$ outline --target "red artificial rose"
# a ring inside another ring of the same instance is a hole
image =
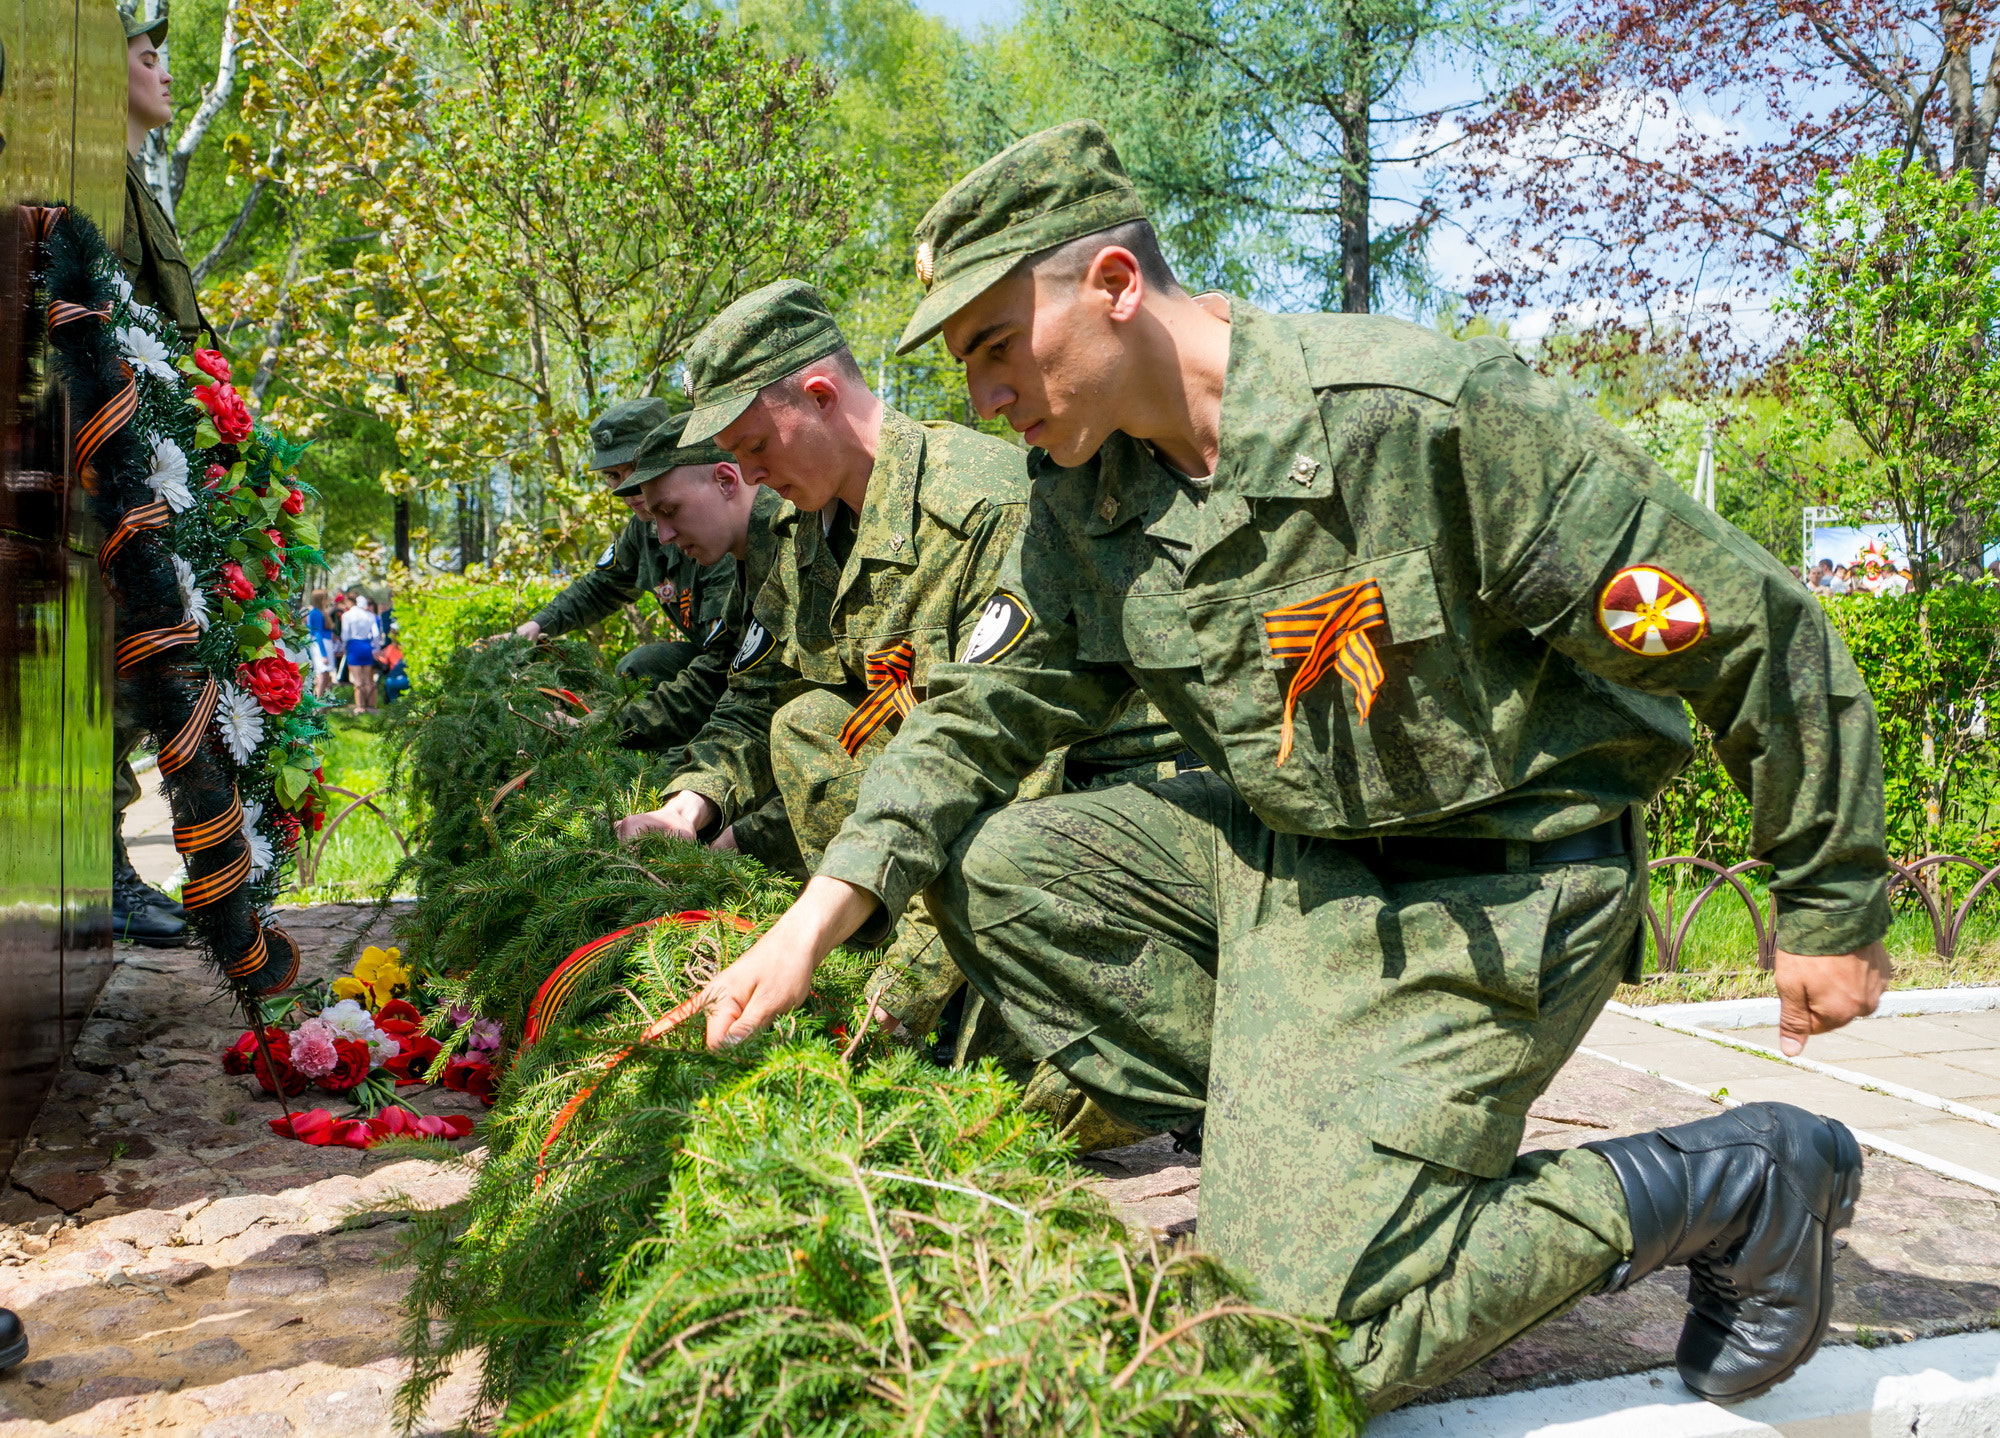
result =
[[[194,389],[196,397],[208,411],[217,436],[225,443],[236,444],[249,437],[252,429],[252,421],[248,410],[237,391],[228,382],[219,382]]]
[[[269,1093],[284,1093],[287,1097],[301,1095],[308,1086],[309,1081],[293,1069],[290,1063],[289,1038],[280,1033],[274,1042],[267,1031],[267,1040],[270,1053],[270,1064],[259,1054],[253,1061],[253,1071],[263,1089]]]
[[[491,1063],[485,1059],[459,1054],[448,1061],[440,1082],[446,1088],[471,1094],[488,1106],[492,1106],[496,1082]]]
[[[205,479],[212,485],[227,476],[228,470],[220,464],[212,463],[205,468],[204,475]]]
[[[302,678],[298,667],[282,656],[273,656],[238,666],[237,677],[239,686],[251,693],[265,713],[273,715],[286,714],[296,707],[302,695]]]
[[[198,349],[193,352],[192,358],[197,367],[212,378],[226,384],[232,381],[232,373],[228,360],[216,349]]]
[[[373,1065],[368,1045],[356,1039],[340,1038],[333,1041],[338,1060],[335,1069],[316,1080],[318,1088],[331,1093],[344,1093],[354,1088],[366,1079]]]
[[[283,579],[283,569],[281,565],[267,559],[262,562],[263,570],[267,581],[275,583]]]
[[[288,489],[286,497],[281,506],[281,510],[288,515],[296,516],[302,513],[304,507],[305,499],[302,491],[298,489]]]
[[[311,814],[313,832],[317,834],[323,829],[325,822],[325,813],[316,807]]]
[[[282,558],[285,550],[285,543],[283,537],[276,528],[266,528],[263,532],[268,540],[273,544],[280,558]]]
[[[220,568],[220,592],[227,597],[244,603],[254,597],[255,588],[236,561],[230,560],[223,563]]]
[[[300,819],[294,814],[281,808],[270,816],[283,833],[288,847],[295,850],[299,843],[301,835]]]
[[[427,1074],[442,1046],[436,1038],[426,1035],[415,1034],[399,1038],[401,1049],[398,1055],[386,1061],[384,1067],[395,1075],[398,1087],[427,1082]]]

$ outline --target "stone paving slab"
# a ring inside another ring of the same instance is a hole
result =
[[[225,1075],[218,1058],[245,1026],[192,952],[119,949],[119,962],[0,1199],[0,1302],[21,1314],[32,1345],[29,1360],[0,1379],[0,1438],[181,1434],[212,1438],[281,1438],[285,1435],[376,1438],[400,1431],[390,1415],[403,1370],[396,1343],[407,1276],[386,1266],[410,1225],[352,1212],[391,1197],[400,1207],[441,1207],[465,1193],[467,1169],[375,1151],[312,1147],[271,1135],[265,1123],[281,1111],[249,1078]],[[370,916],[366,906],[331,905],[285,910],[282,922],[301,942],[308,977],[329,971],[331,956]],[[414,1432],[454,1429],[472,1396],[469,1371],[447,1384]],[[427,1089],[416,1103],[425,1111],[479,1111],[468,1097]],[[387,943],[386,922],[369,936]]]
[[[1840,1033],[1813,1038],[1807,1045],[1806,1056],[2000,1114],[2000,1011],[1985,1011],[1865,1020]],[[1732,1036],[1769,1047],[1777,1046],[1777,1029],[1761,1027],[1736,1031]]]
[[[1871,1152],[1855,1223],[1844,1236],[1835,1266],[1837,1300],[1829,1343],[1870,1346],[2000,1326],[2000,1195]],[[1685,1309],[1685,1274],[1668,1270],[1614,1296],[1586,1298],[1433,1393],[1426,1401],[1444,1403],[1488,1394],[1670,1368]],[[1560,1148],[1712,1116],[1720,1103],[1604,1060],[1578,1054],[1532,1110],[1522,1149]],[[1165,1137],[1093,1156],[1086,1162],[1105,1176],[1102,1188],[1130,1219],[1168,1237],[1194,1233],[1199,1183],[1199,1160],[1175,1152]],[[1873,1097],[1844,1084],[1823,1080],[1857,1099]]]

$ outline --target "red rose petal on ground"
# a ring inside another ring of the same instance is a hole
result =
[[[268,1121],[269,1128],[280,1137],[286,1137],[317,1146],[327,1145],[331,1138],[335,1122],[327,1109],[317,1108]]]

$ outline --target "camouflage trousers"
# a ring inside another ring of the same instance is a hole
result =
[[[851,757],[837,739],[855,704],[837,691],[813,689],[779,707],[770,733],[773,767],[805,870],[812,873],[855,804],[862,775],[892,735],[884,725]],[[996,1010],[972,994],[964,1011],[951,1061],[957,1066],[992,1057],[1025,1091],[1024,1105],[1067,1130],[1082,1152],[1127,1143],[1144,1136],[1091,1102],[1056,1069],[1032,1056]],[[874,1005],[895,1018],[911,1042],[925,1042],[965,979],[939,937],[936,924],[925,905],[912,905],[903,915],[876,968],[871,988]],[[1022,785],[1024,795],[1051,793],[1061,784],[1060,764],[1052,760]]]
[[[930,897],[937,923],[961,970],[1027,1046],[1112,1114],[1151,1132],[1204,1121],[1199,1227],[1202,1245],[1253,1278],[1277,1306],[1337,1318],[1351,1329],[1345,1357],[1377,1412],[1407,1402],[1593,1290],[1631,1248],[1626,1200],[1606,1161],[1584,1150],[1516,1155],[1529,1107],[1570,1056],[1620,979],[1643,912],[1630,857],[1537,868],[1485,873],[1433,863],[1387,862],[1380,847],[1274,833],[1220,777],[1199,772],[989,811],[964,835]]]

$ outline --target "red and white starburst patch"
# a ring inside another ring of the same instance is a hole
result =
[[[1686,650],[1707,634],[1708,618],[1703,602],[1687,585],[1666,571],[1651,565],[1628,566],[1613,576],[1599,596],[1598,615],[1600,626],[1612,642],[1631,652],[1649,657],[1663,657]]]

